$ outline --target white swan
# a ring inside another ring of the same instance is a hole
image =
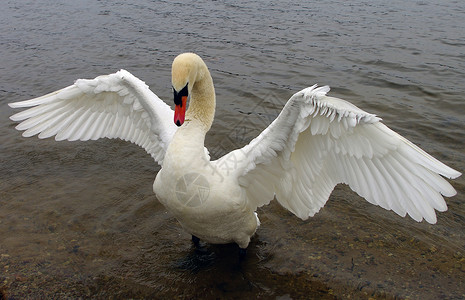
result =
[[[254,210],[268,203],[275,197],[280,204],[302,219],[312,216],[324,205],[336,184],[345,183],[368,201],[403,216],[409,214],[416,222],[424,219],[430,223],[436,223],[435,209],[444,212],[447,208],[443,196],[451,197],[457,192],[442,176],[455,179],[461,174],[435,159],[381,123],[379,118],[343,100],[326,96],[330,88],[312,86],[294,94],[289,100],[278,117],[257,137],[244,147],[233,151],[216,161],[211,161],[204,145],[205,136],[213,122],[215,110],[215,95],[212,78],[203,60],[195,54],[185,53],[175,58],[172,68],[172,82],[176,107],[174,112],[141,81],[125,70],[90,80],[78,80],[69,87],[35,99],[10,104],[11,108],[33,107],[11,116],[12,121],[22,121],[16,128],[24,131],[23,136],[28,137],[39,133],[39,139],[54,136],[56,140],[85,140],[103,138],[118,138],[130,141],[144,148],[162,167],[155,179],[153,189],[159,200],[179,221],[185,230],[193,235],[194,242],[198,243],[198,238],[210,243],[237,243],[241,249],[245,249],[260,223]],[[233,167],[227,163],[232,159],[237,162]],[[190,96],[189,107],[186,113],[187,100]]]

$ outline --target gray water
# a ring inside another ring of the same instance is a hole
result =
[[[238,265],[236,245],[205,245],[205,253],[196,252],[188,236],[152,193],[152,183],[159,168],[141,148],[118,140],[101,140],[93,142],[56,142],[52,139],[23,138],[8,118],[13,112],[6,103],[37,97],[72,84],[76,78],[92,78],[124,68],[145,81],[158,96],[172,104],[170,69],[172,60],[179,52],[192,51],[202,56],[210,68],[217,92],[217,115],[206,142],[215,157],[246,144],[267,126],[294,92],[315,83],[332,86],[331,95],[346,99],[363,109],[381,116],[386,124],[447,164],[463,172],[465,168],[465,30],[464,26],[465,4],[461,1],[331,1],[304,4],[300,1],[138,1],[32,1],[18,0],[1,3],[0,16],[0,298],[46,297],[189,298],[379,298],[457,299],[465,297],[465,177],[452,181],[459,195],[447,199],[449,210],[439,214],[437,225],[418,223],[367,203],[345,186],[338,186],[323,209],[314,218],[302,221],[274,203],[258,210],[262,225],[249,246],[247,259]]]

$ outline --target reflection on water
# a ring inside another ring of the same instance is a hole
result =
[[[366,203],[345,186],[338,186],[324,209],[313,218],[303,222],[274,203],[258,210],[262,225],[249,246],[247,259],[239,264],[236,245],[205,245],[202,251],[195,250],[187,235],[156,199],[151,189],[158,167],[142,149],[121,141],[105,140],[84,143],[22,138],[8,118],[12,113],[6,103],[42,95],[66,86],[78,78],[90,78],[124,68],[146,81],[157,94],[171,104],[170,64],[176,54],[186,51],[199,52],[210,66],[217,90],[217,115],[206,144],[218,156],[245,144],[266,127],[292,93],[314,83],[332,85],[332,95],[347,99],[366,110],[380,115],[389,126],[407,137],[442,161],[461,171],[465,169],[464,91],[465,57],[462,18],[465,8],[462,3],[447,1],[438,4],[427,1],[356,2],[321,1],[317,3],[221,1],[174,2],[148,1],[115,4],[109,1],[64,1],[59,4],[48,0],[8,2],[0,13],[0,50],[2,79],[0,85],[0,296],[15,298],[85,297],[248,298],[356,298],[372,296],[382,298],[464,298],[465,254],[465,182],[463,177],[452,182],[459,195],[448,200],[449,211],[439,214],[436,225],[415,222]]]

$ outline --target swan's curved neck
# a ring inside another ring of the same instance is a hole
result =
[[[214,119],[216,102],[215,92],[211,75],[206,66],[204,64],[199,71],[200,79],[196,80],[192,88],[191,97],[188,109],[186,113],[186,121],[199,123],[205,133],[209,131]]]

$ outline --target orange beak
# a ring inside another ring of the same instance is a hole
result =
[[[184,122],[185,120],[186,104],[187,100],[187,96],[182,96],[181,99],[181,103],[175,105],[174,122],[177,126],[181,126]]]

